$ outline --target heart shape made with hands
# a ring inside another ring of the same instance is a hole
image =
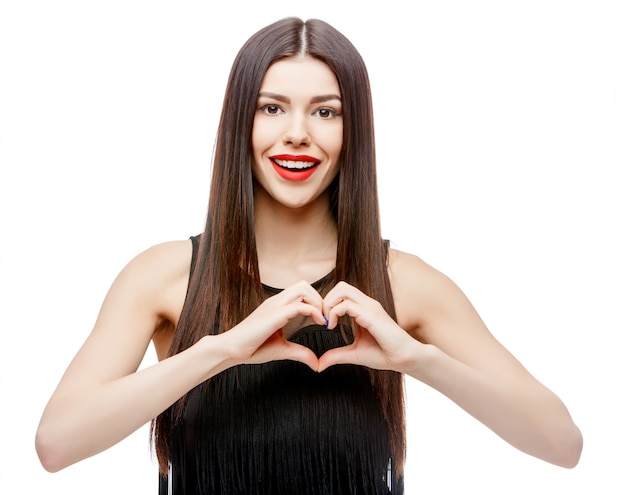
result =
[[[254,352],[257,362],[285,359],[299,361],[320,372],[335,364],[356,364],[378,369],[395,369],[394,358],[405,343],[413,339],[386,313],[381,304],[346,282],[340,282],[328,292],[324,299],[309,283],[301,282],[267,299],[249,316],[255,320],[265,319],[263,326],[270,334]],[[287,340],[282,329],[291,319],[307,315],[316,323],[324,326],[330,331],[337,331],[340,317],[349,317],[353,321],[354,341],[350,344],[328,350],[319,358],[307,347]]]

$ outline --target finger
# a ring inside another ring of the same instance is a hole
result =
[[[359,305],[352,301],[351,300],[343,299],[335,305],[330,308],[325,310],[326,317],[328,321],[327,328],[330,329],[334,329],[337,325],[341,316],[348,315],[356,320],[360,316]]]
[[[326,319],[323,315],[321,309],[310,304],[306,302],[294,302],[289,305],[288,310],[287,319],[291,319],[297,316],[309,316],[316,323],[320,325],[326,325]]]
[[[305,303],[315,308],[322,314],[323,308],[323,300],[320,294],[309,284],[305,282],[301,282],[285,290],[275,297],[281,297],[288,304],[296,302]]]
[[[301,362],[310,367],[312,370],[317,372],[319,367],[319,362],[317,357],[312,350],[302,345],[287,341],[282,358],[285,359]]]
[[[355,315],[348,313],[349,308],[344,304],[348,301],[355,303],[364,303],[370,298],[353,286],[345,282],[340,282],[323,298],[323,312],[329,321],[328,328],[335,328],[337,321],[335,317],[342,316],[346,314],[355,317]],[[352,311],[356,308],[352,305]]]
[[[355,287],[344,281],[340,281],[327,293],[323,300],[324,304],[333,305],[344,299],[360,300],[362,298],[368,298],[365,294]]]
[[[321,307],[323,301],[321,296],[311,285],[306,282],[302,281],[282,291],[280,294],[281,295],[290,299],[290,301],[297,300],[299,299],[312,305]]]
[[[339,364],[362,364],[357,362],[356,361],[356,355],[351,346],[345,346],[343,347],[335,348],[325,352],[319,359],[318,372],[322,372],[332,366]]]

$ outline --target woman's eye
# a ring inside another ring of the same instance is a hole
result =
[[[260,110],[264,113],[268,115],[280,115],[278,114],[282,113],[282,109],[279,106],[271,104],[269,104],[261,106]]]
[[[318,116],[323,119],[330,119],[339,115],[336,111],[330,108],[320,108],[313,114]]]

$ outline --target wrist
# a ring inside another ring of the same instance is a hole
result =
[[[200,362],[205,369],[205,380],[237,364],[232,358],[228,345],[228,339],[224,338],[228,332],[216,335],[208,335],[203,337],[193,346],[197,351]]]
[[[414,378],[423,382],[427,382],[427,378],[431,375],[432,371],[437,365],[441,352],[437,347],[431,344],[425,344],[415,339],[413,345],[407,347],[412,358],[407,360],[404,373]]]

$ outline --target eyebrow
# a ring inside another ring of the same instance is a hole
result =
[[[312,97],[310,101],[312,103],[319,103],[333,100],[337,100],[341,103],[341,97],[335,94],[328,94],[326,95],[321,95]],[[291,101],[289,97],[280,94],[269,92],[260,92],[258,96],[259,98],[264,97],[274,99],[286,103],[290,103]]]

